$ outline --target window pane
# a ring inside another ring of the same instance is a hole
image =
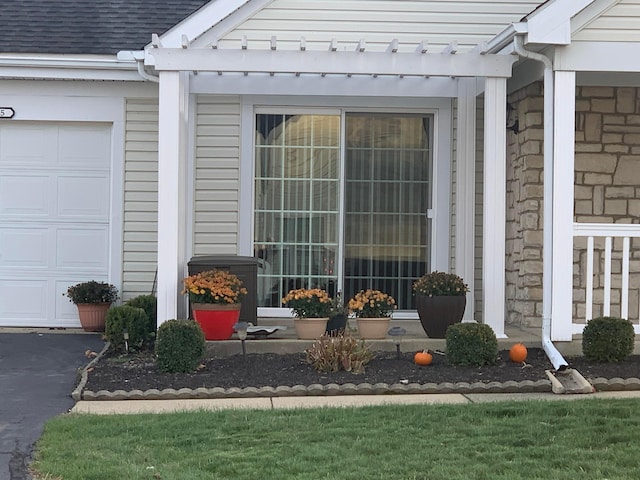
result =
[[[259,271],[259,306],[281,307],[280,300],[291,288],[322,287],[335,294],[338,241],[340,130],[340,117],[317,115],[256,115],[256,157],[254,243],[256,256],[262,259]]]
[[[395,296],[400,309],[414,309],[411,286],[416,278],[427,270],[428,248],[426,241],[427,224],[424,215],[430,196],[430,123],[428,117],[413,116],[352,114],[346,117],[347,150],[346,156],[344,294],[349,297],[362,288],[377,288]]]

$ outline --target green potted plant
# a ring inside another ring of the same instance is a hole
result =
[[[331,299],[326,291],[322,289],[316,288],[308,289],[302,288],[292,290],[282,299],[282,303],[287,307],[291,309],[294,316],[294,325],[298,338],[303,339],[317,339],[325,333],[327,325],[332,309]]]
[[[392,313],[396,306],[395,299],[391,296],[378,290],[372,289],[362,290],[349,300],[348,307],[350,311],[355,315],[359,333],[361,338],[366,339],[382,339],[386,337],[390,322]]]
[[[413,289],[416,299],[416,306],[423,329],[430,338],[445,338],[447,328],[452,324],[461,322],[466,306],[466,294],[469,290],[467,285],[461,277],[452,273],[435,271],[424,275],[414,282]]]
[[[105,282],[101,282],[93,281],[83,282],[69,287],[64,295],[68,297],[70,301],[77,306],[81,325],[85,331],[96,332],[102,332],[105,328],[105,319],[107,311],[111,304],[117,300],[118,296],[118,291],[115,286]]]
[[[247,290],[240,279],[234,274],[224,270],[215,269],[194,274],[183,279],[184,287],[182,293],[188,295],[193,317],[203,330],[206,340],[225,340],[230,339],[234,331],[233,326],[239,319],[242,298],[247,294]]]

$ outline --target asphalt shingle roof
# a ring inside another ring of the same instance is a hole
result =
[[[196,11],[211,0],[9,0],[0,0],[0,53],[67,54],[114,54],[121,50],[139,50],[151,41],[152,33],[162,34],[176,24]]]

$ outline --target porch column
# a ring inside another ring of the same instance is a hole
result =
[[[483,322],[491,326],[498,338],[505,338],[504,328],[505,318],[505,280],[506,196],[506,78],[490,78],[485,79],[484,147],[483,245]]]
[[[455,273],[462,277],[468,285],[470,290],[467,296],[467,305],[463,320],[474,320],[474,274],[475,220],[475,165],[476,143],[476,94],[475,79],[460,79],[457,102],[456,172],[455,183],[456,187],[455,206]]]
[[[555,71],[554,103],[553,186],[553,230],[552,247],[553,251],[551,320],[551,340],[556,341],[572,341],[572,336],[573,238],[574,207],[575,101],[575,71]]]
[[[177,318],[186,318],[186,303],[179,293],[182,287],[181,281],[184,277],[186,261],[185,239],[186,231],[186,155],[188,116],[188,78],[185,72],[160,72],[159,89],[158,196],[158,264],[157,287],[158,312],[157,319],[158,326],[166,320]]]

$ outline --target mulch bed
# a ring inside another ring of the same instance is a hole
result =
[[[529,380],[533,381],[547,379],[545,371],[553,368],[542,349],[530,348],[525,364],[515,364],[508,359],[508,351],[501,351],[497,365],[478,367],[464,367],[449,365],[445,355],[434,354],[433,365],[422,367],[413,363],[413,353],[403,353],[399,360],[394,352],[376,352],[376,357],[367,365],[364,373],[354,374],[349,372],[319,373],[310,365],[305,362],[304,354],[251,354],[205,359],[197,372],[186,374],[168,374],[159,371],[151,354],[134,354],[119,356],[108,353],[97,362],[89,373],[85,389],[96,392],[100,391],[161,389],[232,387],[292,386],[297,385],[363,383],[419,383],[500,382]],[[589,362],[584,357],[568,358],[571,367],[575,368],[586,378],[640,378],[640,356],[635,355],[627,358],[624,362],[612,364],[601,364]]]

